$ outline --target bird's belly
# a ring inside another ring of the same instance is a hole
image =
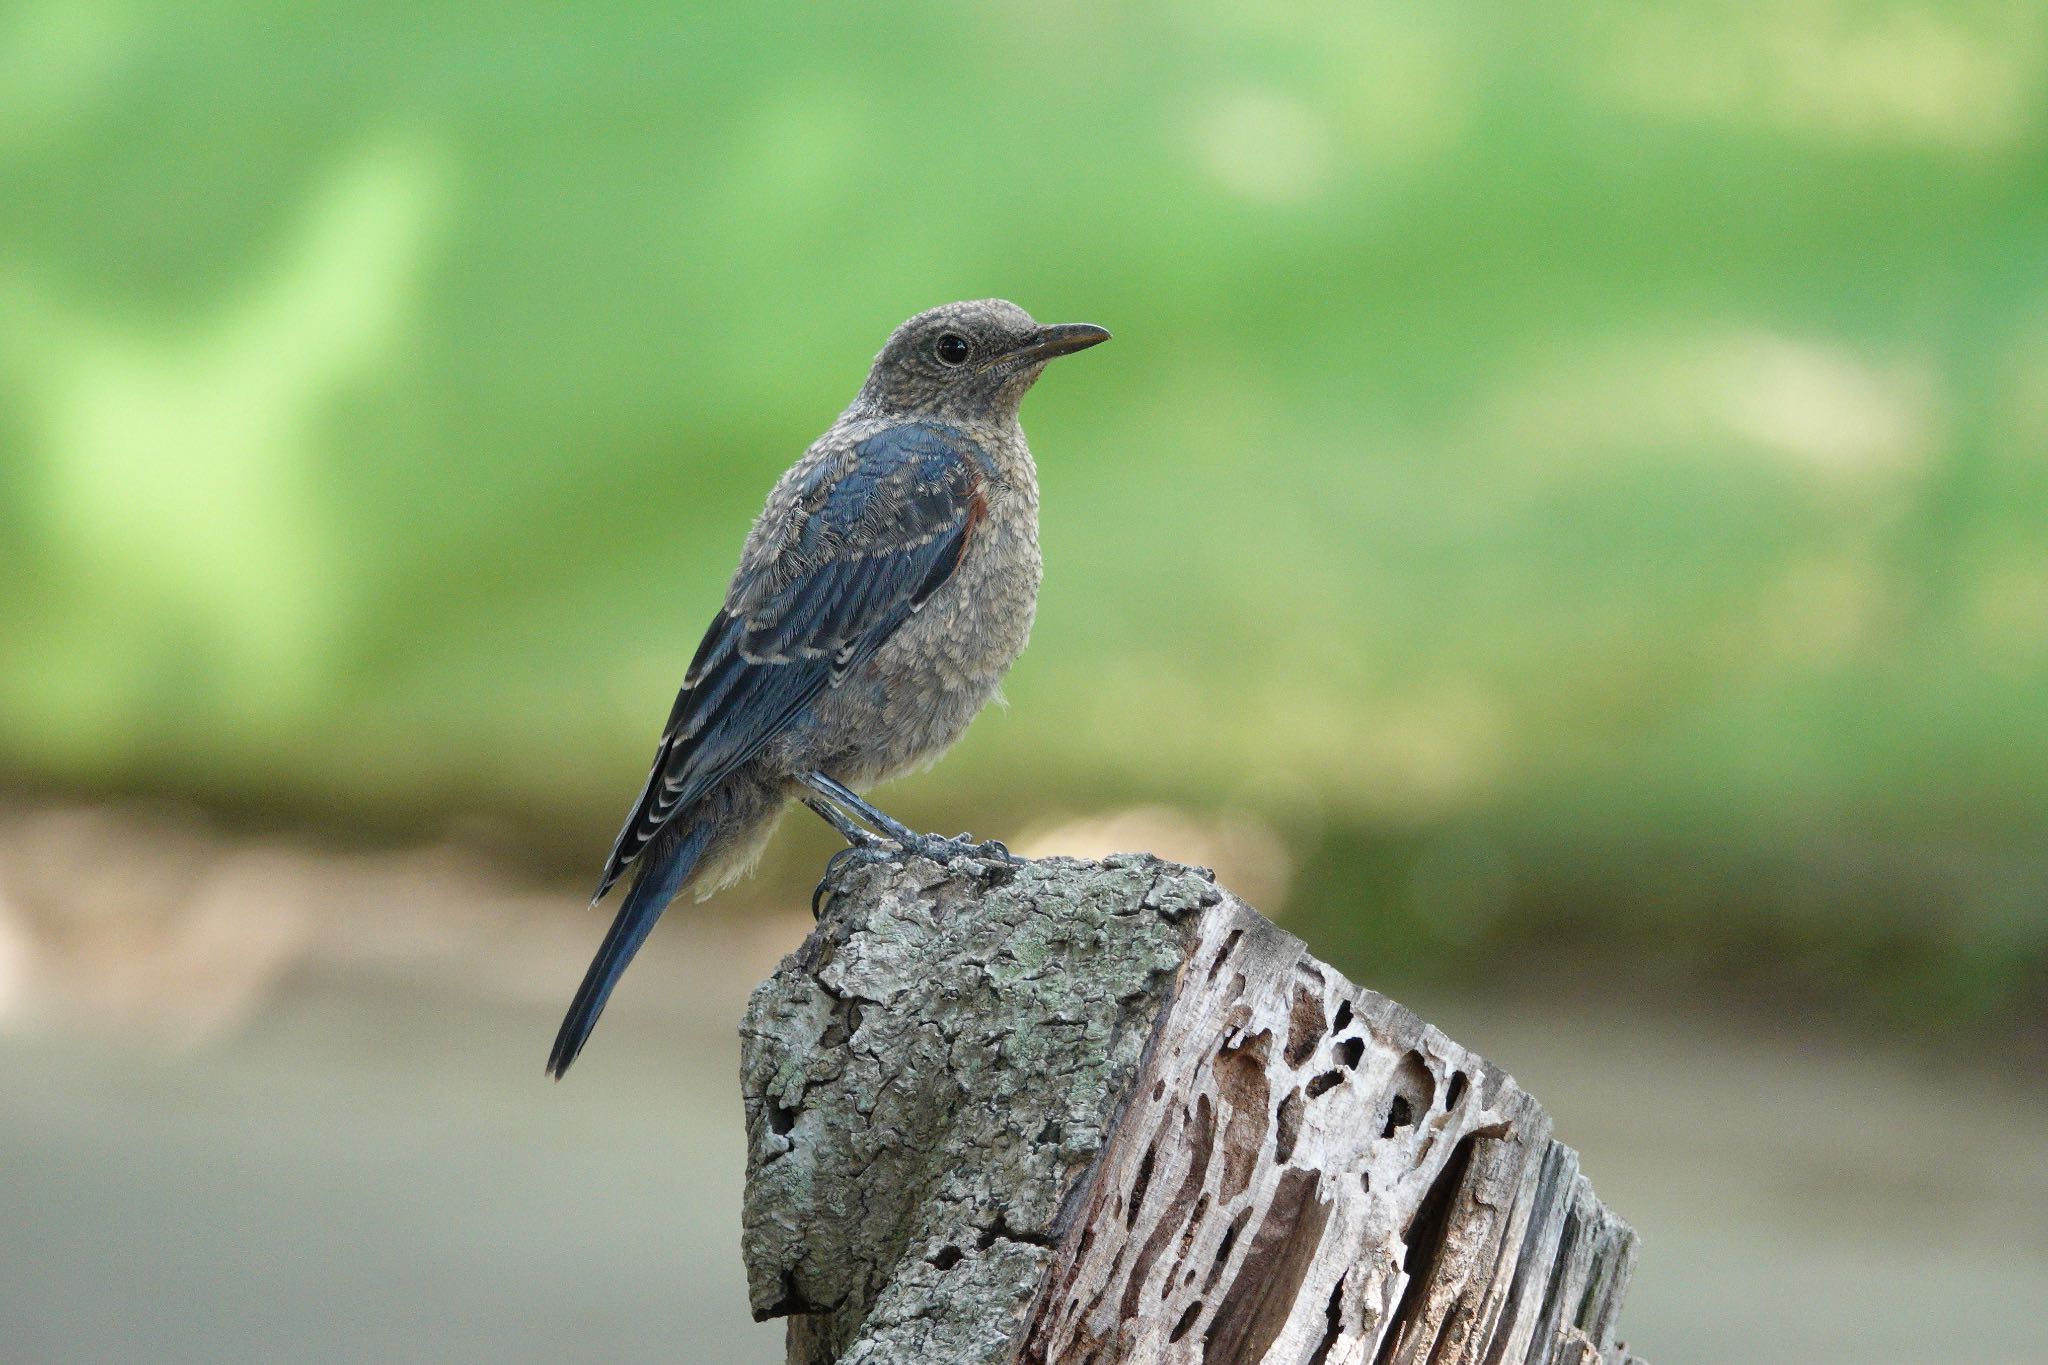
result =
[[[911,771],[933,762],[958,740],[978,712],[997,695],[1001,679],[1027,643],[1034,614],[1041,567],[1034,538],[999,526],[973,544],[960,568],[866,664],[819,698],[812,711],[824,763],[839,779],[860,787]]]

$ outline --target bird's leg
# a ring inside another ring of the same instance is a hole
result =
[[[823,773],[815,771],[801,776],[799,780],[831,804],[842,809],[841,817],[848,811],[905,849],[912,849],[915,845],[932,836],[921,836],[871,804],[850,789]],[[834,824],[844,834],[846,829],[835,820]],[[815,809],[822,803],[807,801]]]
[[[816,811],[822,803],[839,807],[842,818],[847,811],[881,832],[906,852],[944,864],[961,857],[968,857],[985,863],[1015,865],[1021,862],[998,841],[975,842],[965,834],[950,839],[913,831],[824,773],[816,771],[799,776],[799,780],[823,798],[823,802],[805,801]],[[846,833],[838,820],[833,820],[835,827]]]
[[[849,846],[858,847],[870,846],[880,841],[837,807],[829,802],[817,796],[806,796],[801,798],[802,803],[832,826],[846,841]]]
[[[800,797],[804,804],[828,823],[847,841],[848,847],[834,854],[814,890],[811,905],[814,920],[820,918],[824,900],[837,891],[839,878],[853,867],[889,861],[891,855],[885,851],[887,842],[864,829],[837,807],[817,796]]]

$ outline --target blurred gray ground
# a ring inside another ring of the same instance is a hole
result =
[[[800,907],[672,915],[628,980],[591,1050],[563,1085],[545,1082],[540,1066],[560,1008],[601,928],[571,889],[522,887],[452,852],[364,855],[140,838],[126,905],[63,854],[109,817],[70,811],[0,827],[0,1359],[16,1365],[62,1362],[601,1361],[777,1362],[781,1328],[749,1322],[736,1248],[742,1157],[735,1028],[747,990],[806,929]],[[1603,1196],[1641,1229],[1646,1251],[1623,1319],[1631,1343],[1659,1365],[1705,1362],[2048,1362],[2048,1088],[1981,1055],[1904,1057],[1772,1033],[1764,1020],[1617,1012],[1598,999],[1521,996],[1409,1000],[1448,1032],[1507,1066],[1548,1105]],[[258,980],[234,950],[268,922],[274,947]],[[58,879],[86,902],[61,922],[43,913]]]

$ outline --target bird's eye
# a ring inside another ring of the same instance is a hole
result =
[[[935,354],[942,363],[949,366],[958,366],[966,362],[970,352],[968,342],[958,334],[948,332],[940,336],[935,343]]]

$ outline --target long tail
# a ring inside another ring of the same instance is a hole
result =
[[[578,1056],[594,1028],[613,989],[662,912],[700,861],[712,830],[712,822],[704,819],[674,839],[659,839],[649,847],[638,874],[583,979],[557,1035],[547,1066],[547,1073],[559,1080]]]

